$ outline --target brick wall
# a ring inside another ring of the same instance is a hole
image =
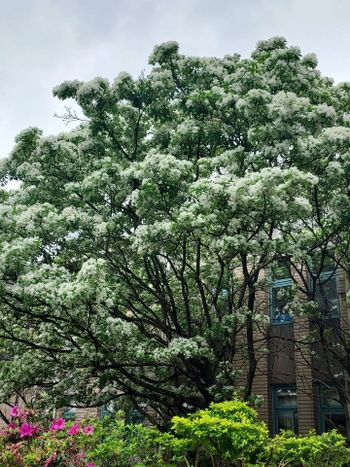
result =
[[[304,434],[314,428],[316,423],[314,398],[313,393],[312,362],[312,358],[310,346],[307,340],[309,334],[310,328],[309,320],[304,318],[298,317],[294,323],[295,353],[296,380],[298,408],[298,418],[299,434]]]

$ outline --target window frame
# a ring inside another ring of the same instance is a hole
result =
[[[295,392],[297,398],[297,389],[296,385],[290,384],[281,384],[277,385],[272,385],[272,422],[273,434],[277,434],[281,431],[278,426],[278,415],[292,415],[292,419],[293,429],[294,433],[298,434],[298,404],[295,406],[287,406],[279,409],[277,402],[278,398],[277,394],[278,390],[282,390],[291,389]]]
[[[67,406],[66,408],[65,406],[62,416],[63,418],[68,421],[73,420],[77,417],[77,407],[71,406]]]
[[[333,385],[329,385],[326,389],[325,385],[319,384],[317,386],[317,393],[318,403],[317,405],[318,409],[318,413],[319,427],[321,433],[325,433],[326,415],[344,415],[345,418],[345,411],[343,406],[337,407],[329,407],[325,406],[325,402],[326,396],[322,394],[324,389],[337,390]]]
[[[290,325],[294,323],[294,316],[290,315],[291,320],[287,321],[278,321],[274,320],[273,315],[273,289],[285,287],[293,287],[293,280],[290,276],[282,279],[277,279],[273,280],[270,274],[268,293],[268,304],[270,323],[271,325],[275,326]]]
[[[109,417],[114,417],[116,413],[116,410],[114,401],[112,400],[100,406],[100,418]]]
[[[315,285],[317,288],[317,282],[323,282],[325,283],[333,277],[335,278],[336,296],[337,308],[337,312],[335,313],[322,314],[320,317],[322,319],[340,319],[340,311],[339,288],[339,277],[337,272],[337,268],[333,269],[334,270],[320,272],[317,280]],[[314,295],[314,301],[318,306],[318,302],[316,296],[317,290],[313,291],[313,283],[314,285],[313,277],[317,275],[311,273],[310,280],[310,286]]]
[[[126,423],[129,424],[144,424],[146,420],[146,415],[136,408],[130,407],[128,411],[126,413]]]

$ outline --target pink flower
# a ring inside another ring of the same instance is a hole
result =
[[[10,422],[7,426],[7,428],[12,429],[16,429],[17,427],[16,423],[12,422]]]
[[[59,430],[63,430],[63,429],[65,425],[65,420],[62,418],[58,418],[60,419],[54,419],[51,424],[50,430],[53,431]]]
[[[95,467],[95,464],[93,463],[89,463],[85,466],[88,467]]]
[[[90,425],[89,425],[85,427],[84,426],[83,432],[86,434],[93,434],[94,430],[94,427]]]
[[[78,433],[80,429],[80,425],[79,423],[75,423],[75,424],[71,426],[68,430],[68,434],[73,436],[77,434]]]
[[[20,432],[20,438],[28,437],[32,437],[33,436],[38,432],[38,428],[36,427],[31,423],[23,423],[20,427],[19,434]]]
[[[12,406],[10,410],[10,414],[12,417],[16,417],[20,419],[27,417],[28,413],[28,412],[22,409],[21,409],[17,406]]]
[[[19,414],[19,409],[16,405],[12,407],[11,407],[10,411],[10,415],[13,417],[17,417]]]

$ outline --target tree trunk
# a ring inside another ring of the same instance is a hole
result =
[[[255,375],[257,364],[254,345],[254,328],[253,313],[255,301],[255,289],[253,285],[249,286],[248,304],[249,316],[248,314],[246,325],[246,333],[248,356],[248,372],[246,381],[246,385],[244,393],[244,400],[248,400],[251,395],[253,382]]]

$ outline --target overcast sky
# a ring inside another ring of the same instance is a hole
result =
[[[257,41],[277,35],[285,36],[291,45],[299,45],[304,53],[315,52],[319,60],[319,67],[324,75],[332,76],[336,81],[350,80],[350,2],[346,0],[72,0],[0,0],[0,157],[6,156],[12,148],[15,135],[24,128],[31,126],[41,127],[46,135],[67,129],[53,114],[63,112],[63,104],[53,97],[51,91],[54,86],[67,79],[89,80],[98,75],[112,79],[121,71],[128,71],[135,75],[147,67],[147,60],[155,44],[170,40],[179,41],[182,52],[191,55],[222,56],[228,53],[237,52],[244,56],[249,56]]]

